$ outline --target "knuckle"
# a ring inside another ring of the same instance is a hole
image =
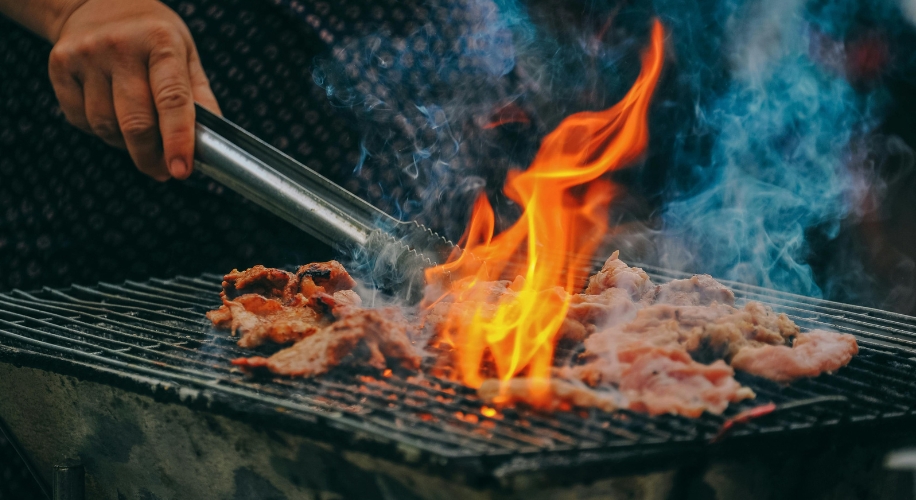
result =
[[[99,51],[111,54],[120,54],[129,53],[131,45],[130,35],[119,32],[114,32],[112,33],[108,33],[94,40],[87,42],[87,45],[91,45],[98,48]]]
[[[94,58],[100,57],[109,52],[116,50],[124,45],[117,35],[107,34],[94,34],[83,36],[79,38],[59,41],[52,49],[51,54],[51,60],[59,63],[66,64],[81,60],[91,60]]]
[[[109,119],[96,119],[90,121],[91,130],[92,130],[94,134],[98,136],[107,142],[116,142],[120,139],[121,133],[116,121]]]
[[[169,49],[171,50],[181,42],[181,36],[173,23],[165,21],[161,21],[151,24],[147,30],[146,36],[152,48],[156,49],[165,50]]]
[[[69,44],[61,43],[57,43],[52,49],[49,55],[49,66],[52,71],[56,69],[62,69],[67,67],[73,58],[74,54],[73,48]]]
[[[189,105],[192,100],[190,89],[176,80],[165,82],[158,90],[156,94],[155,99],[157,106],[161,109],[169,110],[181,108]]]
[[[155,46],[150,49],[149,60],[150,67],[162,66],[169,67],[173,66],[179,63],[183,60],[179,52],[179,49],[174,46],[166,45],[162,45],[158,46]]]
[[[90,36],[82,39],[77,43],[72,44],[71,50],[74,56],[87,59],[94,56],[100,52],[100,38],[97,36]]]
[[[149,137],[156,129],[156,124],[152,117],[148,114],[132,113],[119,118],[119,125],[120,131],[125,138],[134,139],[141,139]]]

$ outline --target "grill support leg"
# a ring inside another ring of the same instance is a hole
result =
[[[85,473],[83,465],[77,461],[68,461],[63,464],[54,466],[52,481],[52,500],[85,500]]]

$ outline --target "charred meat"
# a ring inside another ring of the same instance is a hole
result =
[[[407,333],[408,323],[398,308],[366,309],[361,307],[361,299],[352,289],[357,284],[338,261],[302,265],[295,273],[258,266],[242,271],[234,270],[223,278],[222,307],[206,314],[216,328],[230,329],[233,336],[241,335],[238,345],[245,348],[255,348],[267,342],[293,345],[268,357],[238,358],[232,364],[247,368],[265,368],[274,373],[295,376],[312,376],[321,374],[340,364],[365,364],[382,370],[391,365],[415,369],[419,367],[420,358]]]
[[[222,296],[223,305],[219,309],[208,312],[207,316],[217,328],[230,329],[233,336],[240,335],[239,346],[247,348],[254,348],[268,341],[283,344],[300,340],[315,333],[334,320],[334,310],[342,304],[350,306],[360,306],[360,299],[351,289],[357,284],[337,261],[304,265],[294,273],[258,265],[244,271],[235,270],[224,276]]]

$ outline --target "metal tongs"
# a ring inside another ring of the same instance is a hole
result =
[[[399,221],[234,124],[197,105],[195,165],[203,173],[301,229],[336,248],[359,255],[359,263],[368,265],[361,269],[375,285],[415,301],[422,295],[424,269],[443,262],[456,247],[448,240],[418,223]]]

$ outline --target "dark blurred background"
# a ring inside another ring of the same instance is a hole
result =
[[[398,2],[191,1],[166,1],[185,18],[193,33],[225,117],[398,217],[419,219],[457,241],[466,221],[470,204],[482,189],[493,199],[505,227],[518,211],[500,192],[506,172],[528,165],[542,137],[570,113],[609,106],[624,94],[639,71],[639,50],[644,47],[649,19],[658,15],[669,30],[666,67],[652,107],[650,152],[643,162],[614,176],[627,190],[617,202],[617,220],[624,231],[651,233],[664,227],[666,204],[700,194],[719,172],[713,161],[719,131],[709,117],[730,87],[728,75],[736,67],[730,38],[739,1],[582,2],[439,2],[427,5]],[[133,170],[127,155],[65,124],[45,71],[50,46],[10,22],[0,19],[0,148],[0,290],[225,271],[258,263],[279,265],[332,254],[314,240],[199,175],[186,182],[154,183]],[[807,36],[804,53],[822,72],[847,81],[857,99],[880,102],[869,123],[844,144],[844,168],[862,173],[854,200],[828,220],[809,222],[795,260],[812,268],[814,287],[791,290],[910,314],[916,304],[912,205],[914,124],[913,26],[897,10],[877,9],[873,2],[806,2],[804,30],[822,30]],[[722,263],[703,267],[718,250],[680,264],[687,270],[723,274]]]
[[[482,190],[492,197],[504,227],[518,211],[500,192],[506,172],[529,164],[542,137],[571,113],[610,106],[626,92],[639,70],[639,51],[645,44],[650,19],[658,15],[669,30],[666,67],[652,106],[650,151],[643,162],[614,176],[627,192],[615,205],[616,221],[644,245],[663,230],[666,203],[696,195],[717,175],[709,165],[718,140],[705,111],[729,92],[728,72],[735,67],[729,38],[741,1],[572,2],[407,1],[165,0],[188,22],[225,117],[397,217],[418,219],[456,240],[461,235],[472,199]],[[334,257],[329,248],[199,175],[185,182],[156,183],[136,172],[127,155],[69,126],[57,107],[46,69],[50,44],[0,17],[0,291],[229,271],[257,264],[276,266]],[[838,220],[811,223],[799,258],[811,266],[813,281],[825,298],[916,314],[916,214],[913,148],[916,144],[916,90],[913,25],[889,2],[817,1],[804,3],[808,45],[802,52],[822,72],[849,83],[851,99],[881,101],[873,119],[844,145],[845,167],[861,173],[861,185]],[[10,449],[0,439],[0,498],[31,498],[35,493]]]

